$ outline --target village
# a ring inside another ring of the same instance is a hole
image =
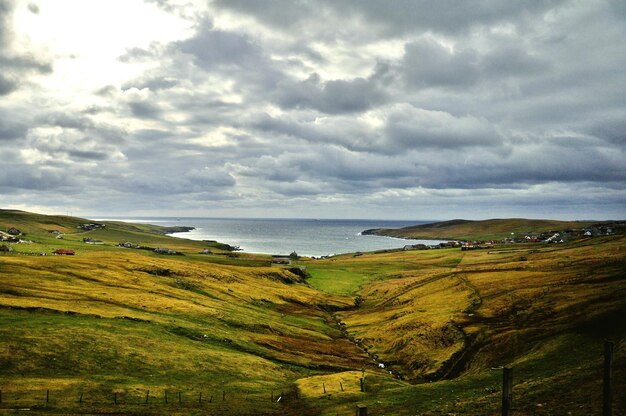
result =
[[[497,244],[514,244],[531,243],[560,244],[582,239],[613,235],[617,233],[621,234],[625,232],[626,227],[626,223],[622,222],[614,222],[616,223],[603,224],[593,227],[588,227],[580,229],[572,229],[561,231],[549,231],[541,233],[523,233],[521,234],[511,233],[511,236],[498,240],[464,241],[458,243],[462,250],[489,249],[493,248]]]
[[[497,240],[452,240],[431,245],[425,244],[404,245],[400,250],[404,251],[427,250],[432,250],[448,248],[459,248],[463,251],[471,250],[492,249],[497,245],[508,244],[530,244],[534,243],[553,244],[560,244],[577,240],[626,233],[626,221],[605,223],[580,229],[557,230],[538,233],[510,233],[510,236]],[[30,244],[31,241],[24,239],[25,234],[15,227],[10,227],[5,231],[0,230],[0,249],[0,253],[13,252],[13,244]],[[145,250],[164,255],[184,255],[165,247],[150,247],[126,241],[115,245],[120,248]],[[278,265],[289,265],[300,257],[294,252],[289,255],[273,255],[272,263]],[[86,232],[105,228],[107,224],[91,223],[86,223],[76,226],[79,231]],[[49,254],[56,255],[76,255],[75,251],[67,248],[56,248]],[[83,244],[98,245],[103,245],[104,241],[85,236],[82,240]],[[54,234],[56,239],[63,240],[65,234],[58,230],[48,230],[49,233]],[[200,254],[213,254],[210,249],[204,249]],[[363,252],[355,252],[354,257],[362,256]],[[47,252],[31,253],[46,256]],[[333,256],[322,256],[318,259],[325,259]],[[234,247],[234,252],[241,249],[238,247]]]

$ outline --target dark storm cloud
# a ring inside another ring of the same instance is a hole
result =
[[[514,77],[529,77],[535,74],[547,71],[550,67],[546,61],[538,57],[530,55],[527,51],[517,45],[505,44],[485,53],[481,53],[474,49],[460,46],[453,49],[445,46],[432,38],[426,37],[419,40],[406,44],[401,70],[409,84],[422,88],[444,87],[455,88],[468,88],[480,82],[495,83],[503,78]]]
[[[288,196],[321,195],[330,195],[346,193],[355,194],[385,190],[389,185],[402,183],[409,187],[417,184],[415,177],[428,172],[423,168],[415,166],[409,158],[398,158],[350,151],[346,149],[321,145],[312,145],[298,152],[286,151],[276,156],[264,156],[257,161],[246,161],[248,165],[239,164],[236,168],[238,174],[252,178],[272,181],[270,187],[273,192]]]
[[[147,88],[152,91],[156,91],[169,89],[178,86],[181,82],[178,80],[173,78],[163,77],[157,77],[151,78],[149,77],[145,79],[133,81],[132,83],[127,83],[121,88],[125,90],[132,88],[142,89]]]
[[[89,116],[91,112],[94,113],[93,108],[89,108],[81,114],[70,114],[56,111],[50,112],[43,112],[33,118],[32,127],[38,126],[41,127],[58,127],[68,131],[75,130],[104,141],[103,144],[118,143],[122,142],[128,134],[124,129],[110,124],[99,122],[94,122],[93,117]],[[96,115],[100,111],[95,111]]]
[[[0,107],[0,141],[7,141],[20,139],[24,139],[29,129],[30,120],[21,114],[15,115],[13,111],[5,110]]]
[[[493,125],[486,120],[471,116],[455,117],[448,113],[439,111],[428,111],[405,105],[394,110],[387,119],[385,129],[386,136],[390,146],[394,146],[400,151],[410,149],[433,148],[455,148],[460,150],[467,147],[489,146],[493,149],[503,143],[503,138],[497,131]]]
[[[86,130],[94,128],[94,123],[90,118],[83,116],[78,116],[71,114],[67,114],[56,112],[54,113],[43,114],[35,118],[35,122],[38,124],[66,128],[82,130]]]
[[[290,30],[307,25],[316,20],[321,27],[327,22],[345,22],[351,19],[361,19],[368,22],[367,29],[380,34],[398,35],[410,32],[422,32],[433,31],[452,34],[466,31],[477,25],[494,24],[513,19],[517,20],[542,14],[552,8],[564,3],[564,0],[528,0],[512,2],[504,2],[497,0],[484,0],[468,2],[449,0],[434,2],[426,0],[395,0],[391,6],[387,1],[373,0],[359,0],[337,1],[329,0],[315,1],[263,0],[259,1],[237,0],[217,0],[213,4],[217,7],[248,15],[267,25],[283,30]],[[336,31],[341,30],[342,26],[335,26]]]
[[[333,2],[326,0],[339,10],[348,13],[356,13],[365,17],[368,21],[381,26],[388,32],[395,33],[401,32],[426,31],[430,30],[452,34],[463,32],[477,25],[495,24],[513,19],[517,19],[540,14],[563,3],[563,0],[526,0],[511,2],[504,2],[497,0],[483,0],[467,2],[461,2],[454,0],[444,0],[433,3],[427,0],[400,0],[394,2],[394,7],[389,7],[386,2],[378,0],[351,0],[339,2]]]
[[[207,72],[216,72],[235,77],[241,81],[245,81],[266,88],[271,88],[282,76],[264,50],[246,35],[214,28],[211,21],[205,20],[198,25],[195,35],[188,39],[170,44],[170,54],[180,53],[191,56],[195,65]]]
[[[62,169],[58,169],[46,167],[41,167],[33,165],[30,166],[16,163],[5,163],[0,171],[0,191],[8,193],[13,193],[19,190],[32,190],[43,191],[57,189],[60,187],[73,185],[76,183]]]
[[[116,177],[116,189],[124,192],[154,195],[174,195],[200,193],[211,191],[217,195],[228,190],[236,185],[236,181],[232,175],[222,167],[216,167],[180,168],[180,158],[172,158],[175,159],[164,162],[158,167],[140,163],[138,165],[146,169],[139,174],[127,172]]]
[[[33,133],[29,139],[29,145],[39,153],[49,156],[47,160],[40,163],[43,165],[68,166],[75,162],[96,161],[101,161],[120,158],[122,155],[116,146],[107,143],[98,138],[94,137],[86,136],[76,132],[69,132],[64,130],[53,135],[49,134]]]
[[[626,175],[620,167],[621,159],[608,157],[598,150],[563,149],[557,146],[536,146],[525,150],[517,151],[503,159],[486,154],[476,155],[468,162],[463,162],[459,160],[457,165],[446,163],[436,167],[437,175],[428,176],[420,180],[420,184],[426,187],[443,189],[450,188],[473,189],[478,183],[483,188],[501,188],[531,185],[545,183],[577,183],[581,182],[612,183],[623,183],[626,179]]]
[[[594,124],[594,125],[587,129],[588,133],[594,136],[613,144],[622,146],[626,145],[626,118],[614,118],[612,119],[603,120]]]
[[[387,99],[387,94],[380,86],[375,78],[357,78],[350,80],[332,80],[322,83],[319,75],[315,73],[303,81],[297,82],[287,80],[278,84],[276,101],[282,107],[287,109],[294,108],[309,108],[318,110],[324,113],[333,114],[361,112],[383,103]]]
[[[580,149],[573,146],[564,148],[557,144],[549,145],[537,144],[526,149],[514,151],[504,157],[489,150],[465,154],[449,150],[441,151],[409,152],[401,156],[386,156],[369,154],[322,146],[298,153],[285,153],[275,156],[266,156],[253,165],[241,170],[244,175],[284,183],[314,183],[319,180],[324,184],[319,193],[357,193],[365,191],[380,192],[392,188],[396,189],[421,187],[433,189],[475,189],[478,183],[483,188],[522,188],[543,183],[569,183],[592,182],[618,185],[626,180],[626,174],[621,167],[622,159],[618,156],[606,156],[601,149],[592,147]],[[283,189],[273,184],[272,189]],[[285,189],[295,190],[295,185]],[[311,188],[305,194],[310,194]]]
[[[14,81],[8,78],[1,74],[0,75],[0,96],[9,94],[15,90],[17,89],[17,82]]]
[[[102,161],[108,159],[110,155],[107,153],[101,151],[85,150],[69,150],[67,153],[70,157],[75,158],[90,160],[97,161]]]
[[[0,157],[16,162],[14,168],[24,179],[1,177],[0,188],[17,196],[19,188],[35,190],[45,198],[43,185],[72,193],[85,189],[105,207],[135,207],[140,210],[221,208],[272,211],[278,200],[287,213],[325,207],[327,216],[346,206],[343,216],[372,203],[381,215],[396,206],[420,216],[425,208],[452,206],[464,213],[470,204],[510,210],[528,206],[548,210],[562,205],[590,207],[594,199],[603,201],[615,213],[626,194],[625,157],[626,102],[624,98],[626,51],[624,44],[626,9],[620,1],[497,1],[457,2],[347,0],[343,1],[217,0],[206,3],[206,9],[193,10],[190,2],[147,1],[187,21],[192,30],[185,39],[126,46],[115,63],[135,73],[132,79],[104,79],[80,105],[65,104],[51,110],[30,105],[0,104]],[[52,64],[13,50],[10,29],[0,29],[0,51],[0,62],[12,70],[0,73],[0,93],[9,98],[21,96],[21,88],[28,88],[30,75],[50,72]],[[0,18],[9,14],[13,4],[0,0]],[[41,98],[33,87],[33,103]]]
[[[489,147],[495,150],[505,145],[506,138],[486,119],[469,116],[456,117],[448,113],[440,111],[428,111],[405,104],[389,107],[385,112],[383,127],[375,128],[363,123],[359,123],[348,117],[320,121],[316,118],[299,120],[288,117],[275,118],[265,115],[251,121],[251,126],[259,130],[293,137],[315,143],[336,144],[352,151],[371,152],[388,155],[401,154],[413,149],[454,149],[467,151],[470,147]]]
[[[363,151],[370,151],[380,147],[378,136],[366,126],[359,123],[348,117],[338,117],[328,120],[320,121],[312,115],[300,119],[288,116],[272,117],[266,114],[261,114],[250,121],[250,127],[268,134],[278,134],[318,144],[335,144],[350,150]]]
[[[231,174],[223,169],[216,169],[205,167],[201,169],[192,169],[185,173],[185,177],[190,183],[205,189],[211,187],[216,187],[220,188],[225,187],[233,187],[237,182]]]
[[[561,1],[503,3],[497,2],[423,4],[414,2],[390,5],[382,2],[323,2],[237,1],[212,2],[219,9],[249,15],[272,29],[287,30],[299,27],[278,47],[248,33],[217,28],[204,18],[190,38],[164,46],[129,52],[140,60],[154,55],[163,63],[160,70],[126,85],[157,92],[158,101],[185,113],[185,123],[160,131],[136,131],[135,138],[153,137],[205,160],[208,170],[189,160],[195,173],[225,168],[230,178],[207,186],[239,187],[238,176],[257,187],[285,196],[302,197],[330,194],[352,195],[396,189],[519,189],[542,184],[569,184],[589,182],[610,186],[625,181],[619,166],[623,159],[620,117],[595,123],[588,119],[590,106],[624,113],[617,97],[611,100],[609,92],[589,93],[610,75],[612,85],[624,79],[615,63],[597,58],[605,54],[596,50],[624,49],[609,43],[592,48],[594,27],[571,31],[580,18],[577,6]],[[380,35],[403,39],[404,49],[399,58],[363,60],[370,69],[379,62],[370,75],[324,78],[311,68],[332,64],[334,56],[316,47],[315,42],[325,43],[333,50],[341,42],[356,47]],[[219,135],[224,143],[218,146],[182,145],[196,134],[211,142],[211,130],[232,127],[238,132]],[[208,84],[212,82],[232,82],[240,100],[226,103]],[[269,115],[259,108],[272,103],[284,111],[279,115]],[[168,153],[168,146],[143,151],[147,158]],[[586,39],[585,62],[575,59],[581,39]],[[598,77],[580,82],[582,73],[595,65]],[[190,179],[188,171],[172,166],[183,182]],[[370,22],[359,35],[351,22]],[[190,90],[183,80],[193,80],[194,90]],[[605,12],[600,6],[594,13],[603,18]],[[144,185],[144,189],[159,189],[159,185]],[[294,69],[309,75],[293,76]],[[192,66],[187,65],[184,57],[190,55]],[[127,154],[139,158],[141,150]],[[193,184],[185,182],[188,189],[197,190]],[[346,27],[335,25],[345,19]]]
[[[162,114],[162,112],[158,105],[154,104],[150,102],[142,101],[130,101],[128,105],[132,113],[135,117],[148,119],[153,118],[159,118]]]
[[[265,59],[261,49],[244,36],[236,33],[219,30],[213,28],[210,22],[205,22],[199,28],[195,36],[177,44],[177,49],[183,52],[194,56],[199,67],[209,70],[222,66],[234,66],[250,68],[251,70],[260,64],[264,63]]]

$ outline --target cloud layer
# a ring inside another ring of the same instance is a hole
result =
[[[0,1],[0,155],[0,193],[6,206],[115,215],[208,215],[427,218],[516,216],[566,218],[623,218],[626,213],[626,45],[626,10],[618,0],[493,2],[355,1],[216,0],[209,2],[131,0],[127,9],[112,10],[110,16],[127,13],[120,37],[106,42],[107,33],[83,33],[85,42],[62,44],[51,33],[39,37],[34,24],[64,26],[60,16],[82,21],[86,31],[94,17],[78,10],[72,0],[59,0],[55,14],[45,2]],[[89,39],[111,48],[94,51]],[[105,2],[106,10],[119,7]]]

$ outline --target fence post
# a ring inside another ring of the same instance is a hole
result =
[[[114,392],[114,404],[117,404],[117,392]]]
[[[343,386],[341,381],[339,382],[342,393],[344,390]]]
[[[224,394],[222,394],[223,398],[223,401],[225,401],[225,391],[224,389],[222,393]]]
[[[149,400],[149,396],[150,390],[147,390],[146,395],[145,404],[148,404]]]
[[[356,416],[367,416],[367,406],[365,405],[360,405],[360,404],[356,406]]]
[[[0,405],[2,402],[2,390],[0,390]]]
[[[81,393],[79,399],[79,403],[82,404],[83,402],[83,393]]]
[[[510,414],[512,402],[512,369],[510,368],[504,367],[503,370],[502,398],[502,416],[509,416]]]
[[[199,404],[203,403],[202,402],[202,392],[200,392],[199,395]]]
[[[46,403],[49,403],[49,389],[47,389],[46,392]]]
[[[168,395],[167,390],[165,390],[164,395],[164,401],[166,405],[168,402]]]
[[[324,394],[326,394],[326,390],[324,382],[323,384],[323,390]]]
[[[614,351],[614,343],[610,341],[604,341],[604,366],[603,389],[603,409],[602,416],[612,416],[612,367]]]
[[[364,389],[364,378],[360,378],[360,391],[362,392],[366,391]]]
[[[178,393],[179,404],[182,404],[182,398],[180,390]]]

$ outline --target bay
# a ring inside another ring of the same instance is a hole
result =
[[[436,245],[444,240],[411,240],[369,235],[360,235],[363,230],[375,228],[398,228],[432,222],[426,221],[319,219],[270,219],[248,218],[145,217],[123,218],[108,218],[112,220],[145,223],[167,226],[190,226],[196,228],[189,232],[171,234],[172,236],[197,240],[214,240],[241,248],[244,252],[281,255],[287,255],[294,251],[302,256],[325,256],[345,253],[374,251],[378,250],[400,248],[408,244],[417,244]]]

